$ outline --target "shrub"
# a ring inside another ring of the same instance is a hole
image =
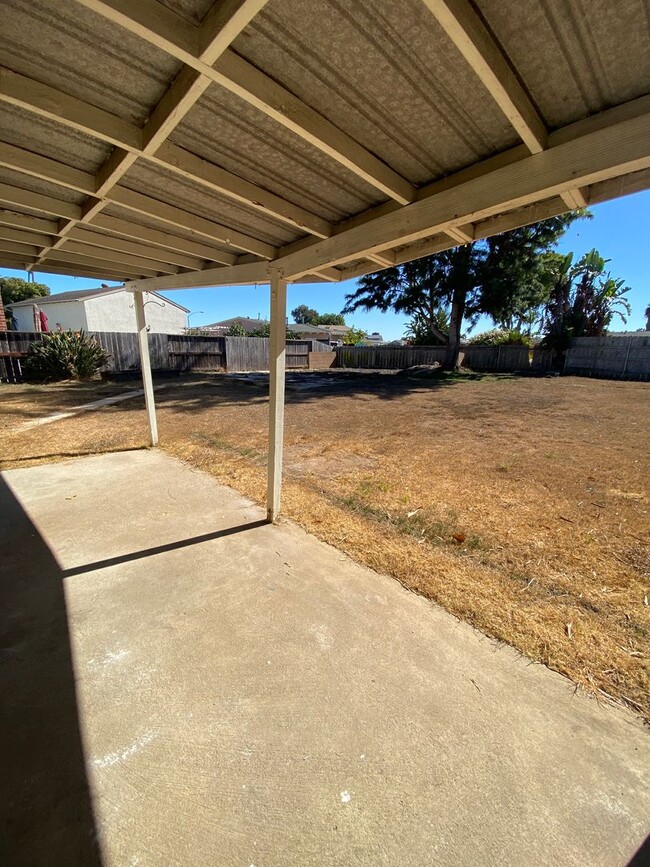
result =
[[[58,331],[45,334],[42,341],[31,345],[23,367],[27,378],[38,381],[49,382],[70,379],[90,379],[108,360],[108,354],[99,346],[94,337],[90,337],[82,331]]]
[[[473,345],[494,346],[515,345],[533,347],[533,340],[529,335],[523,334],[515,329],[494,329],[476,335],[467,341],[468,344]]]

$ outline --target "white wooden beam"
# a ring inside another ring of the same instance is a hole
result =
[[[226,226],[148,196],[121,186],[116,186],[106,194],[108,201],[118,204],[126,208],[180,228],[189,229],[212,240],[267,259],[272,259],[276,253],[275,248],[271,245]]]
[[[151,113],[142,131],[142,147],[139,155],[150,155],[155,153],[200,98],[212,81],[190,67],[184,67],[177,76]],[[214,63],[252,18],[265,4],[268,0],[228,0],[215,3],[201,26],[196,43],[199,49],[199,61],[210,64]],[[116,184],[136,160],[136,154],[116,149],[100,170],[97,192],[102,194]]]
[[[548,146],[548,134],[543,120],[520,83],[507,58],[496,43],[476,11],[468,0],[422,0],[468,63],[531,152],[538,153]],[[569,209],[585,207],[586,201],[579,189],[565,191],[562,195]]]
[[[132,4],[125,0],[76,0],[82,4],[134,33],[172,55],[211,80],[232,92],[334,159],[386,195],[403,204],[413,201],[415,190],[409,182],[317,112],[275,81],[229,49],[223,52],[214,66],[201,59],[191,33],[181,27],[177,39],[173,36],[177,17],[159,4],[144,3]]]
[[[163,231],[133,223],[129,221],[104,214],[100,214],[94,218],[90,226],[129,237],[153,245],[154,253],[159,246],[167,250],[167,255],[177,252],[209,262],[219,262],[226,265],[232,265],[237,260],[235,256],[195,240],[185,238]],[[175,258],[170,261],[185,267],[194,267],[181,259]]]
[[[179,267],[200,270],[203,266],[201,260],[168,251],[161,247],[153,247],[110,235],[104,232],[90,231],[86,228],[73,228],[67,235],[68,241],[76,241],[88,248],[93,247],[103,253],[110,250],[116,253],[128,254],[142,259],[141,265],[146,261],[150,261],[149,267],[153,267],[152,262],[161,273],[178,273]],[[4,232],[0,226],[0,236]],[[180,262],[174,261],[180,258]]]
[[[143,140],[144,134],[142,129],[102,110],[98,116],[95,107],[45,84],[0,67],[0,101],[5,101],[74,129],[79,129],[88,135],[116,146],[91,183],[87,177],[83,179],[83,190],[91,188],[95,195],[102,196],[116,183],[137,158],[142,158],[189,180],[291,226],[321,238],[332,235],[332,227],[325,220],[261,187],[209,162],[170,142],[162,142],[156,149],[146,150]]]
[[[131,267],[134,271],[144,274],[148,271],[153,271],[157,274],[177,274],[179,269],[169,264],[156,261],[120,250],[115,251],[109,248],[89,244],[71,239],[72,231],[67,236],[65,247],[63,251],[64,255],[73,254],[77,257],[83,257],[83,260],[90,259],[102,260],[106,264],[112,262],[121,267]]]
[[[121,283],[129,279],[133,279],[129,275],[110,272],[100,269],[95,269],[71,263],[48,262],[36,264],[36,262],[32,262],[29,269],[36,273],[45,273],[65,275],[76,277],[86,277],[102,281],[115,281]]]
[[[9,209],[0,207],[0,225],[5,226],[9,226],[20,229],[24,229],[46,235],[55,235],[58,230],[58,221],[45,219],[26,214]]]
[[[271,271],[270,298],[270,331],[269,360],[270,368],[269,391],[269,438],[268,461],[267,518],[273,524],[278,520],[280,512],[282,477],[286,358],[286,310],[287,284],[277,271]]]
[[[465,0],[422,0],[468,63],[533,154],[546,149],[547,132],[543,122],[506,59],[471,4]]]
[[[145,402],[148,422],[150,443],[152,447],[156,446],[159,440],[158,433],[150,358],[148,340],[148,333],[146,323],[144,293],[134,292],[134,299],[136,318],[136,324]]]
[[[53,249],[46,262],[56,267],[60,263],[67,267],[75,267],[86,268],[122,279],[146,277],[156,278],[159,273],[154,269],[137,267],[130,265],[124,265],[113,261],[97,259],[93,257],[88,257],[62,249]]]
[[[44,235],[38,232],[36,232],[13,228],[5,225],[0,221],[0,238],[6,241],[12,241],[21,244],[26,244],[33,245],[40,247],[50,239],[50,236]]]
[[[16,243],[11,241],[0,238],[0,250],[5,254],[15,254],[16,257],[26,256],[26,257],[38,255],[39,247],[31,245],[24,244],[20,242]]]
[[[474,239],[474,234],[472,226],[456,226],[446,230],[446,234],[450,236],[454,240],[464,245],[464,244],[471,243]]]
[[[94,186],[94,176],[18,147],[0,142],[0,164],[10,167],[16,171],[54,183],[90,195],[83,207],[72,205],[54,199],[14,188],[9,192],[6,185],[0,185],[0,198],[13,204],[20,204],[68,218],[69,223],[58,228],[58,235],[63,236],[83,220],[90,222],[96,218],[96,205],[99,201],[90,193]],[[184,229],[188,228],[214,241],[269,259],[276,254],[275,248],[252,237],[215,222],[167,204],[154,198],[118,185],[105,192],[105,203],[115,203],[135,212]],[[232,254],[221,254],[216,249],[212,260],[232,264],[235,258]],[[52,245],[52,249],[62,245],[64,239],[61,237]],[[28,200],[32,205],[25,205]]]
[[[593,183],[650,166],[650,113],[587,134],[445,190],[395,212],[387,214],[290,255],[280,257],[273,263],[289,280],[314,271],[323,266],[334,266],[351,258],[406,243],[471,222],[554,196],[574,187]]]
[[[319,278],[323,281],[333,283],[340,282],[341,278],[341,271],[336,268],[322,268],[315,272],[313,276]]]
[[[79,218],[82,209],[77,205],[61,201],[52,197],[13,186],[8,184],[0,183],[0,201],[10,205],[15,205],[50,215],[72,219]]]
[[[174,276],[160,277],[147,280],[135,280],[130,282],[128,288],[140,291],[155,291],[167,289],[183,289],[260,284],[269,282],[269,264],[265,262],[254,262],[226,267],[210,268],[202,271],[182,273]]]

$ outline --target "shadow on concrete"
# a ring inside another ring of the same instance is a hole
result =
[[[0,460],[0,470],[19,464],[33,461],[59,459],[60,458],[71,458],[119,452],[140,451],[146,451],[151,447],[145,444],[136,446],[122,446],[105,449],[94,448],[83,450],[60,452],[49,452],[10,458],[5,461]]]
[[[216,539],[225,537],[263,526],[269,522],[266,518],[181,540],[153,547],[75,567],[65,570],[61,573],[63,577],[71,577],[104,568],[187,547]]]
[[[76,865],[96,867],[102,863],[83,751],[62,574],[53,554],[4,480],[0,476],[0,608],[3,618],[0,627],[0,690],[3,698],[2,743],[5,753],[0,785],[2,794],[3,864],[57,867]]]

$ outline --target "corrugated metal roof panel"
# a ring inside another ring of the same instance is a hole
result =
[[[6,168],[0,167],[0,183],[8,184],[12,186],[49,196],[63,202],[81,204],[85,198],[83,194],[76,191]]]
[[[186,20],[193,23],[198,23],[203,19],[213,4],[214,0],[159,0],[160,3],[178,14]]]
[[[79,4],[62,0],[0,0],[0,56],[4,65],[129,120],[142,124],[182,65],[164,52]]]
[[[328,220],[335,222],[350,214],[364,210],[383,198],[376,189],[299,137],[222,88],[212,86],[171,135],[170,140]]]
[[[111,146],[68,127],[10,104],[3,104],[0,113],[0,140],[18,146],[82,170],[94,173],[109,155]]]
[[[521,0],[515,3],[498,0],[476,0],[479,8],[550,126],[559,127],[605,108],[627,101],[650,91],[650,4],[645,0]]]
[[[422,183],[461,167],[516,142],[516,134],[421,0],[388,3],[377,0],[352,4],[337,0],[272,0],[233,44],[233,48],[305,101],[412,182]]]
[[[158,230],[177,237],[195,241],[216,251],[225,252],[232,254],[232,249],[226,245],[217,243],[202,235],[187,229],[180,228],[143,215],[117,205],[107,205],[102,211],[102,214],[119,218],[134,224]],[[114,234],[123,235],[123,233],[110,232]],[[91,222],[88,227],[93,227]]]
[[[121,182],[122,185],[188,211],[232,228],[274,245],[288,243],[299,235],[281,222],[267,219],[256,211],[240,205],[232,200],[212,192],[201,185],[191,182],[156,165],[142,162],[136,164],[126,173]]]

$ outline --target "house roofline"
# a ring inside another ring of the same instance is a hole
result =
[[[27,307],[35,304],[39,306],[55,303],[73,303],[79,301],[83,301],[106,296],[120,292],[129,292],[123,285],[108,289],[86,290],[80,290],[80,294],[75,297],[58,298],[56,294],[45,296],[36,296],[32,298],[21,301],[9,303],[5,305],[8,309],[12,309],[16,307]],[[172,305],[186,313],[190,312],[188,308],[169,298],[156,291],[149,290],[146,294],[155,296],[163,301]],[[58,295],[68,294],[68,289]]]

